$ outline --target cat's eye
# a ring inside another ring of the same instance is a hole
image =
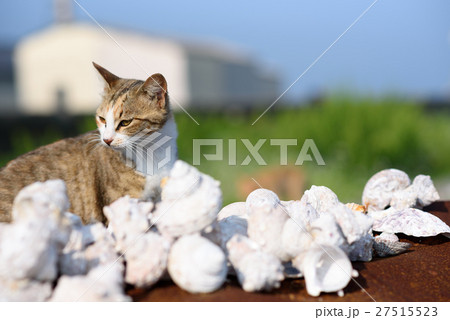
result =
[[[99,116],[98,117],[99,121],[104,124],[106,123],[106,121],[103,117]]]
[[[132,121],[133,120],[122,120],[119,125],[121,127],[125,127],[129,125]]]

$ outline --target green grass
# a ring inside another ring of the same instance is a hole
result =
[[[325,185],[334,190],[342,201],[359,202],[365,182],[377,171],[392,167],[406,171],[412,177],[419,173],[429,174],[434,178],[444,177],[450,175],[450,115],[445,112],[426,112],[421,104],[389,97],[378,99],[340,95],[328,96],[321,102],[296,108],[282,108],[276,106],[253,126],[251,124],[259,115],[259,111],[255,111],[251,114],[211,113],[193,113],[194,118],[199,122],[198,126],[185,114],[181,112],[175,114],[179,132],[178,144],[179,158],[193,164],[193,139],[223,139],[224,161],[208,161],[202,156],[199,169],[221,181],[225,204],[234,201],[245,200],[238,194],[236,182],[239,178],[245,176],[249,177],[267,167],[276,167],[280,165],[280,148],[275,146],[270,146],[270,139],[298,139],[299,146],[288,146],[288,164],[293,165],[305,139],[313,139],[325,162],[326,166],[319,166],[312,162],[306,162],[300,167],[306,177],[306,188],[312,184]],[[12,135],[13,139],[13,151],[0,153],[0,160],[3,165],[9,160],[40,145],[49,143],[60,138],[61,134],[48,127],[40,136],[33,136],[25,130],[20,130]],[[268,139],[259,151],[268,166],[258,166],[253,159],[248,166],[240,165],[249,153],[240,139],[248,139],[253,145],[260,139]],[[237,150],[237,165],[228,165],[228,148],[230,139],[236,140]],[[79,132],[84,132],[95,127],[95,123],[90,117],[78,123]],[[214,147],[202,147],[202,154],[215,153]]]
[[[447,162],[450,157],[450,116],[446,113],[427,113],[420,104],[392,98],[376,99],[341,96],[332,96],[313,106],[293,109],[279,109],[264,116],[252,127],[251,123],[259,116],[256,112],[251,116],[222,114],[193,114],[200,126],[195,125],[189,117],[182,113],[177,114],[177,121],[180,133],[178,141],[180,158],[192,163],[192,139],[199,138],[248,139],[254,144],[260,139],[269,139],[259,152],[271,167],[280,164],[279,148],[270,146],[268,141],[272,138],[298,139],[300,146],[306,138],[314,140],[326,164],[322,167],[308,161],[301,167],[307,178],[307,187],[312,184],[325,185],[334,190],[343,201],[359,201],[364,185],[371,175],[380,170],[391,167],[404,170],[411,176],[421,173],[430,174],[433,178],[449,175],[450,167]],[[227,166],[227,143],[224,143],[224,161],[207,161],[203,158],[199,169],[212,175],[222,182],[225,203],[241,200],[237,196],[235,182],[237,178],[246,173],[252,174],[261,168],[253,162],[248,166]],[[288,147],[289,163],[294,164],[301,147]],[[241,162],[248,153],[238,139],[238,164],[240,155]]]

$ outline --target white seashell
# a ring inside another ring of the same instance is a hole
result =
[[[417,175],[413,181],[412,185],[416,189],[417,199],[417,206],[422,208],[440,199],[440,197],[429,175]]]
[[[218,230],[219,230],[218,234],[219,238],[217,243],[226,253],[226,244],[234,235],[238,234],[247,237],[248,221],[240,216],[229,216],[217,222]]]
[[[86,275],[90,270],[102,265],[106,265],[116,262],[123,267],[123,259],[120,259],[115,249],[115,243],[111,235],[102,223],[96,223],[91,225],[81,226],[75,225],[71,233],[71,238],[63,250],[59,257],[59,269],[61,274],[72,276],[75,275]]]
[[[125,281],[138,287],[149,287],[158,281],[163,275],[166,270],[169,251],[170,249],[170,242],[160,235],[155,232],[148,232],[137,239],[133,244],[129,246],[124,255],[127,265],[125,279]]]
[[[65,276],[60,277],[54,291],[50,301],[69,302],[79,301],[92,302],[110,301],[115,302],[128,301],[132,300],[123,292],[123,275],[122,277],[123,268],[117,264],[112,264],[110,265],[102,265],[91,270],[87,275],[69,276]]]
[[[222,199],[222,194],[219,186],[219,182],[207,175],[200,172],[195,168],[182,161],[178,160],[172,169],[165,185],[162,190],[162,201],[158,204],[153,216],[152,220],[157,226],[159,231],[164,235],[174,237],[199,232],[213,223],[221,207]]]
[[[403,233],[407,235],[418,237],[433,236],[440,234],[449,235],[450,233],[450,227],[437,217],[429,213],[416,209],[411,208],[392,213],[379,220],[374,220],[373,230],[381,232],[396,233]]]
[[[53,215],[58,222],[61,218],[61,215],[69,209],[70,205],[65,184],[63,180],[49,180],[45,182],[36,182],[23,188],[17,195],[13,203],[12,214],[14,220],[25,220],[42,218],[44,219]]]
[[[69,206],[64,183],[60,180],[50,180],[44,183],[39,182],[29,185],[21,190],[14,201],[13,210],[13,222],[2,228],[0,243],[0,277],[17,280],[25,280],[53,281],[57,275],[57,262],[58,256],[69,239],[70,231],[70,222],[63,213]]]
[[[220,288],[226,279],[227,271],[227,265],[225,255],[221,249],[210,241],[197,234],[182,236],[173,245],[169,253],[168,266],[168,271],[173,281],[183,289],[192,293],[206,293],[214,291]]]
[[[369,212],[384,210],[390,203],[394,192],[407,188],[410,184],[410,180],[408,176],[405,172],[395,169],[387,169],[379,172],[372,176],[366,184],[363,193],[362,200],[363,204]]]
[[[390,206],[396,210],[401,210],[413,207],[416,205],[417,199],[417,191],[414,185],[410,185],[410,186],[404,189],[393,192],[392,197],[390,201]]]
[[[312,206],[316,210],[319,215],[329,212],[331,208],[335,207],[336,205],[340,204],[337,195],[333,191],[328,188],[324,186],[317,186],[313,185],[310,189],[305,192],[301,199],[301,204],[305,206],[308,204]]]
[[[273,191],[266,189],[260,188],[255,190],[249,194],[246,200],[246,211],[249,216],[258,211],[262,208],[275,208],[279,206],[280,202],[279,198]]]
[[[51,296],[52,292],[52,283],[48,282],[35,281],[25,280],[20,280],[6,279],[0,278],[0,301],[5,302],[42,302],[46,300]]]
[[[313,246],[303,255],[299,256],[293,261],[293,265],[299,269],[303,274],[305,279],[307,292],[313,296],[319,296],[321,292],[335,292],[344,289],[350,281],[353,274],[353,270],[352,265],[345,252],[337,247],[325,245],[323,246]]]
[[[280,282],[284,279],[283,271],[283,267],[279,259],[273,255],[262,251],[256,243],[245,236],[237,234],[230,239],[227,244],[228,257],[237,274],[238,280],[245,291],[250,292],[266,290],[271,290],[280,286]]]
[[[348,254],[349,250],[349,246],[344,234],[343,233],[334,216],[329,214],[324,214],[318,219],[312,222],[310,229],[310,234],[313,240],[316,245],[334,246],[338,247]],[[310,248],[305,248],[308,250]]]
[[[402,253],[409,249],[411,246],[411,244],[406,242],[400,242],[398,237],[394,234],[384,232],[375,237],[373,247],[376,253],[379,257],[383,257],[395,255]]]
[[[217,216],[217,220],[221,220],[226,218],[230,216],[238,216],[248,220],[248,216],[246,206],[246,202],[236,202],[228,205],[222,208],[219,212]]]
[[[316,220],[319,216],[319,214],[311,204],[303,202],[299,200],[293,200],[291,201],[281,201],[282,206],[283,205],[290,217],[300,224],[306,226],[310,225],[312,221]]]
[[[108,206],[103,207],[103,211],[109,223],[108,228],[111,230],[116,242],[116,248],[119,252],[123,252],[139,235],[144,233],[149,230],[150,226],[148,219],[149,213],[153,206],[151,202],[149,203],[141,202],[137,199],[130,198],[129,195],[118,199]]]
[[[124,269],[123,264],[123,259],[117,253],[115,248],[115,244],[114,240],[111,235],[102,223],[97,223],[86,226],[90,234],[94,240],[94,242],[85,248],[85,257],[88,262],[87,268],[89,273],[91,270],[100,266],[115,264],[115,267],[119,268]]]
[[[310,232],[310,227],[297,222],[293,219],[288,219],[285,223],[282,230],[281,235],[281,243],[283,250],[287,255],[287,260],[291,260],[297,256],[303,251],[307,250],[310,246],[314,239]]]
[[[260,207],[256,210],[252,211],[248,221],[248,227],[247,231],[249,238],[256,242],[260,246],[263,251],[270,253],[274,255],[283,261],[289,261],[291,257],[285,251],[282,244],[281,237],[285,223],[289,219],[290,219],[285,209],[280,205],[273,207],[272,203],[265,203],[265,205]]]

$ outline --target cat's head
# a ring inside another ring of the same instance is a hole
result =
[[[118,149],[126,147],[131,138],[137,134],[143,132],[150,133],[159,130],[166,122],[170,113],[166,79],[160,74],[154,74],[145,81],[120,78],[97,64],[93,63],[95,67],[105,81],[105,88],[102,102],[96,112],[96,122],[100,132],[102,143]]]

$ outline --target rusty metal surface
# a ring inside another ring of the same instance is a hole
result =
[[[354,268],[359,271],[359,277],[355,279],[364,289],[365,293],[353,280],[344,290],[345,296],[341,298],[334,294],[322,294],[318,297],[312,297],[307,294],[304,279],[290,279],[283,281],[281,288],[268,293],[247,293],[241,289],[235,278],[230,277],[221,290],[208,294],[190,294],[179,288],[170,281],[162,281],[152,288],[147,290],[137,289],[129,289],[128,294],[136,301],[328,301],[332,302],[355,301],[373,301],[372,299],[382,302],[391,301],[450,301],[450,239],[443,236],[419,238],[398,235],[401,241],[411,242],[413,245],[408,252],[397,256],[385,258],[377,258],[370,262],[359,262],[353,263]],[[450,201],[436,202],[424,210],[434,214],[450,225]]]

